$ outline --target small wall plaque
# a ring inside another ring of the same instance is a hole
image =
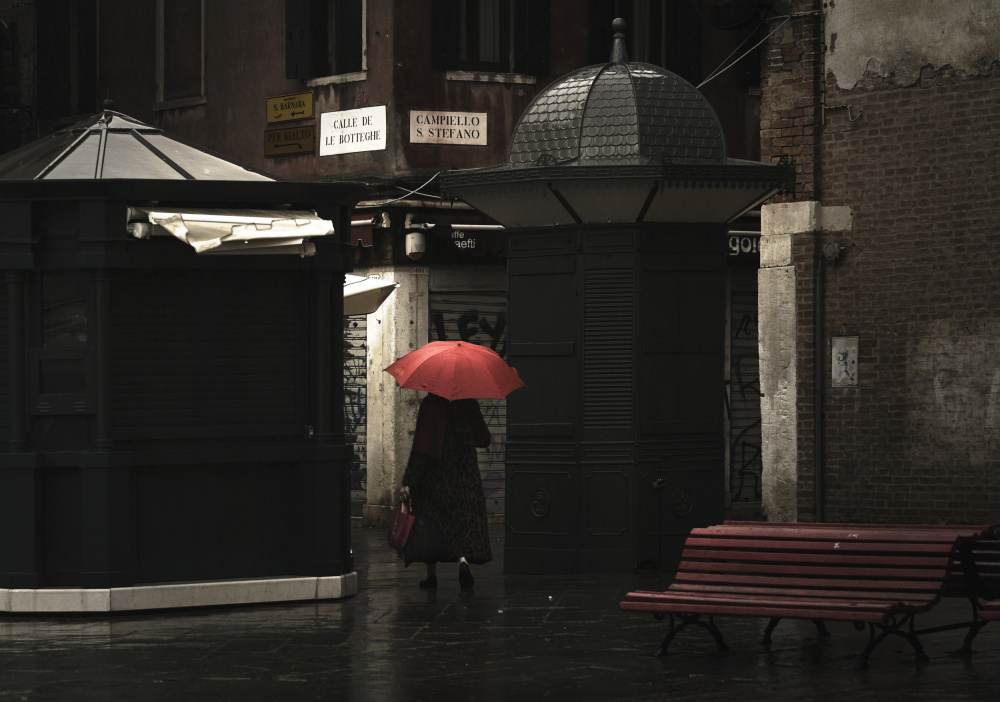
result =
[[[858,355],[859,337],[855,336],[848,337],[833,337],[831,355],[832,359],[831,378],[833,387],[856,387],[858,383]]]

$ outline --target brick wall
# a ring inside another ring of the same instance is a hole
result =
[[[821,6],[820,0],[790,0],[788,17],[771,20],[766,31],[775,30],[762,54],[761,160],[766,163],[776,163],[783,157],[794,161],[796,173],[796,200],[816,199],[816,171],[819,155],[820,98],[822,46],[819,10]],[[773,202],[794,199],[789,195],[776,198]]]
[[[849,93],[830,86],[829,104],[851,104],[851,109],[829,110],[821,150],[824,204],[852,206],[855,230],[845,235],[848,253],[828,271],[826,303],[827,335],[860,334],[859,389],[829,388],[825,407],[827,520],[928,521],[1000,521],[1000,275],[1000,112],[1000,63],[987,74],[974,78],[948,71],[926,71],[916,86],[899,87],[869,78]]]
[[[763,61],[761,128],[763,162],[774,162],[783,156],[796,160],[797,192],[774,200],[816,200],[824,206],[850,206],[854,223],[851,231],[803,233],[792,237],[792,259],[796,276],[797,420],[797,511],[799,520],[815,520],[814,383],[814,331],[816,269],[822,243],[836,237],[847,249],[837,262],[825,265],[823,372],[824,520],[829,521],[916,522],[1000,522],[1000,233],[1000,61],[975,76],[949,68],[924,69],[919,81],[908,86],[868,73],[850,90],[840,89],[832,73],[821,80],[822,21],[819,1],[792,0],[785,5],[791,17],[769,40]],[[859,387],[834,389],[830,384],[830,341],[833,336],[859,336]]]

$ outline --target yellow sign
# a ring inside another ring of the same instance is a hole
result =
[[[296,94],[267,98],[266,119],[268,124],[311,118],[314,116],[314,97],[312,92],[305,92]]]
[[[264,156],[277,156],[310,153],[315,153],[315,125],[310,124],[287,128],[269,130],[265,131]]]

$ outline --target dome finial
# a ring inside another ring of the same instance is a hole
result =
[[[628,58],[625,43],[625,34],[626,24],[624,18],[616,18],[611,25],[614,33],[613,44],[610,61],[612,63],[628,63]]]

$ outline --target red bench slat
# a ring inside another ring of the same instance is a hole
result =
[[[857,567],[852,564],[848,567],[839,567],[817,564],[802,565],[765,563],[690,561],[681,561],[679,570],[683,573],[715,574],[721,576],[731,574],[788,576],[805,575],[809,577],[820,577],[825,576],[858,580],[887,580],[903,578],[910,580],[934,580],[939,588],[940,581],[948,572],[948,563],[937,564],[933,567],[918,568]]]
[[[685,549],[682,554],[682,559],[686,561],[721,560],[747,563],[751,562],[819,564],[828,562],[829,557],[827,553],[816,554],[799,552],[778,553],[774,552],[741,552],[729,550],[700,549]],[[936,566],[946,558],[940,554],[916,554],[905,556],[898,556],[881,554],[875,555],[844,553],[839,556],[841,563],[852,565],[879,565],[905,567],[919,567],[932,562]]]

